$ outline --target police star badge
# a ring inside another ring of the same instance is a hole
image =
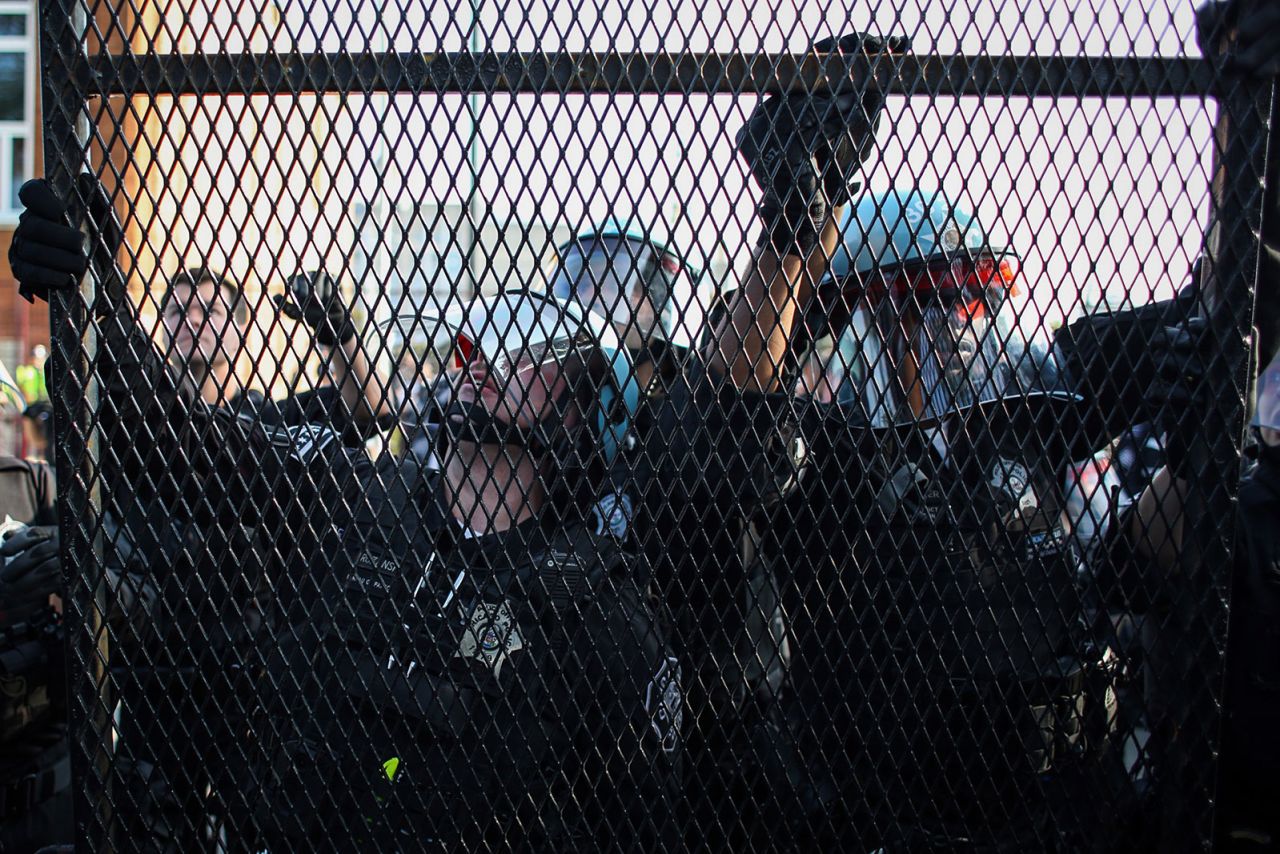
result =
[[[496,678],[500,672],[502,665],[510,654],[525,647],[514,616],[508,602],[504,601],[500,603],[479,602],[471,613],[469,623],[463,634],[456,657],[476,659],[492,669]]]

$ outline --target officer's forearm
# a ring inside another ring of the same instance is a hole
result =
[[[738,389],[754,391],[772,391],[777,388],[784,359],[799,310],[795,292],[803,278],[804,261],[798,256],[789,255],[779,258],[773,251],[762,247],[754,254],[751,268],[725,316],[714,329],[708,361],[712,375],[718,379],[727,377]]]
[[[389,414],[391,410],[388,401],[390,390],[385,383],[379,381],[363,346],[361,336],[357,335],[336,347],[333,355],[334,365],[334,380],[340,391],[343,402],[354,418],[361,421],[380,418]]]
[[[772,392],[780,389],[783,371],[794,340],[794,331],[812,297],[815,285],[825,276],[832,256],[840,240],[839,210],[823,225],[818,246],[804,259],[797,255],[781,256],[766,244],[756,250],[750,270],[727,313],[715,329],[707,360],[713,375],[719,379],[727,376],[737,388],[750,391]]]
[[[806,262],[806,278],[805,285],[810,294],[828,273],[831,259],[842,237],[839,226],[844,208],[842,206],[833,209],[832,214],[825,223],[820,235],[820,243],[821,251],[812,252]],[[802,308],[807,304],[807,298],[802,301]]]
[[[1167,468],[1162,468],[1139,498],[1130,516],[1127,533],[1136,556],[1152,562],[1155,567],[1165,573],[1176,571],[1182,545],[1184,525],[1183,505],[1189,488],[1184,481],[1174,478]]]

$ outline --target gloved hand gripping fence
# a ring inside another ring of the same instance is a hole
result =
[[[786,94],[769,96],[758,105],[738,135],[737,144],[763,194],[758,210],[764,229],[758,242],[779,253],[806,256],[816,247],[822,227],[834,208],[844,205],[858,188],[851,180],[870,153],[884,100],[879,92],[860,93],[851,91],[815,94]],[[910,42],[902,37],[886,39],[858,34],[819,41],[813,48],[818,52],[902,52]]]
[[[123,299],[124,287],[116,266],[116,255],[122,243],[122,232],[115,219],[111,201],[94,175],[82,173],[76,176],[74,193],[69,201],[59,197],[47,180],[37,179],[26,182],[19,191],[19,198],[24,207],[9,250],[10,267],[19,283],[21,295],[29,301],[48,300],[52,291],[74,289],[83,275],[92,268],[108,299],[99,304],[99,314],[109,313]]]
[[[1271,0],[1211,0],[1197,8],[1197,40],[1204,56],[1223,62],[1227,70],[1265,78],[1280,74],[1280,5]],[[1229,40],[1228,52],[1222,53],[1223,39]]]
[[[27,527],[7,535],[0,546],[0,602],[6,610],[31,602],[38,604],[47,602],[49,596],[59,590],[62,584],[59,554],[59,539],[57,529],[48,527]]]

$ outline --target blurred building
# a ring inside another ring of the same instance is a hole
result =
[[[350,240],[340,234],[340,242],[353,246],[347,270],[369,319],[384,340],[388,354],[400,353],[406,346],[419,353],[441,343],[438,338],[447,334],[438,319],[461,306],[460,300],[474,293],[490,294],[511,287],[544,288],[554,246],[570,234],[566,225],[554,231],[542,222],[525,222],[512,218],[500,224],[492,216],[482,216],[478,227],[461,203],[439,204],[406,199],[391,205],[355,203],[344,224],[355,236]]]

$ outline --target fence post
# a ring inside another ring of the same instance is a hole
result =
[[[87,314],[98,285],[91,271],[82,278],[79,290],[50,294],[51,342],[51,393],[54,415],[59,514],[68,652],[67,694],[70,711],[69,739],[75,789],[76,838],[89,841],[94,850],[104,849],[111,813],[112,700],[108,683],[109,646],[105,619],[109,593],[103,566],[101,534],[102,508],[96,416],[99,411],[98,388],[93,369],[99,337]],[[41,103],[45,175],[62,198],[73,198],[75,174],[86,164],[90,127],[84,91],[67,71],[85,58],[85,39],[89,17],[82,0],[40,0]],[[92,753],[86,746],[85,728],[94,734]],[[83,666],[92,677],[90,683],[74,668]]]

